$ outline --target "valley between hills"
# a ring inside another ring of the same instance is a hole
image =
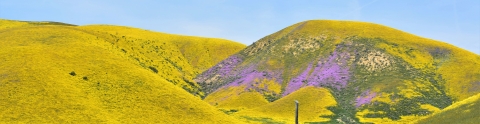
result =
[[[432,40],[385,26],[366,22],[326,20],[311,20],[297,23],[265,37],[248,46],[240,43],[224,39],[177,35],[145,30],[132,27],[109,25],[76,25],[60,22],[23,21],[0,19],[0,123],[199,123],[212,124],[241,123],[290,124],[295,123],[295,100],[299,101],[299,123],[416,123],[420,124],[437,123],[452,123],[473,124],[480,121],[479,105],[480,101],[480,55],[462,49],[444,42]]]

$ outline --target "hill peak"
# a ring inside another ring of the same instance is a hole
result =
[[[407,116],[415,114],[419,115],[428,110],[424,109],[419,105],[430,105],[442,109],[449,105],[456,100],[461,100],[480,92],[480,89],[469,90],[467,87],[477,86],[480,81],[480,56],[446,43],[416,36],[387,26],[364,22],[324,20],[309,20],[292,25],[259,40],[236,54],[231,56],[199,75],[195,79],[207,94],[213,94],[221,89],[235,87],[249,91],[255,91],[264,95],[265,99],[273,101],[295,92],[303,87],[311,86],[328,88],[338,104],[336,109],[331,111],[337,115],[331,118],[355,122],[357,117],[340,112],[347,108],[351,112],[362,109],[377,110],[379,106],[386,104],[391,105],[389,109],[396,110],[408,103],[416,113],[400,111],[391,111],[386,114],[370,113],[376,117],[387,117],[393,120],[399,120],[403,116]],[[206,99],[214,101],[222,101],[233,95],[242,93],[237,90],[226,96],[207,96]],[[467,75],[472,75],[466,78],[459,78]],[[460,72],[457,70],[469,70]]]

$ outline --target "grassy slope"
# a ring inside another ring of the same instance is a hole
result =
[[[240,95],[228,94],[221,94],[224,93],[231,93],[231,90],[241,90],[237,88],[236,89],[230,88],[229,88],[219,92],[218,91],[216,95],[227,96],[233,96],[231,97],[225,97],[225,99],[216,101],[216,99],[208,99],[214,97],[208,97],[203,100],[215,106],[218,108],[225,110],[237,110],[235,111],[249,109],[268,104],[268,102],[262,95],[257,92],[243,92],[238,94]]]
[[[479,122],[480,118],[480,113],[478,112],[480,109],[480,94],[476,95],[459,102],[455,103],[438,113],[436,113],[424,119],[418,121],[415,123],[422,124],[434,124],[445,123],[472,124],[476,124]]]
[[[198,85],[192,79],[194,76],[224,59],[230,55],[235,53],[244,48],[245,48],[245,45],[235,42],[221,39],[211,38],[207,38],[188,36],[175,35],[149,31],[130,27],[106,25],[88,25],[74,28],[76,30],[84,32],[88,34],[95,35],[97,39],[102,39],[110,43],[109,46],[109,50],[116,51],[122,51],[127,57],[131,61],[141,66],[146,69],[153,69],[157,70],[158,75],[166,79],[170,82],[198,96],[203,96],[203,92],[198,89]],[[9,28],[45,25],[54,25],[73,26],[70,24],[55,22],[36,22],[16,21],[0,19],[1,24],[0,29],[4,29],[9,30]]]
[[[26,22],[15,21],[0,19],[0,30],[2,29],[6,29],[11,28],[25,26],[30,25],[30,23]]]
[[[183,37],[185,38],[173,40],[172,42],[179,48],[181,52],[189,62],[196,70],[196,74],[204,71],[213,66],[219,62],[225,59],[229,56],[237,52],[246,47],[244,44],[242,44],[226,40],[213,38],[209,38],[187,37]]]
[[[480,85],[479,83],[475,83],[480,81],[480,56],[476,54],[457,47],[443,42],[427,39],[393,29],[387,29],[389,27],[384,27],[385,29],[376,29],[380,32],[371,32],[359,35],[361,36],[368,34],[378,37],[384,38],[390,42],[398,43],[399,46],[403,46],[403,48],[392,48],[391,46],[383,45],[378,46],[385,48],[387,52],[403,59],[416,68],[424,69],[437,68],[436,74],[437,73],[441,74],[446,81],[445,85],[448,93],[458,100],[462,100],[480,92],[480,89],[466,89],[466,87],[471,87],[474,85]],[[438,48],[450,51],[450,55],[446,55],[449,59],[445,61],[435,59],[437,58],[441,59],[444,58],[429,54],[429,50],[436,49]],[[408,48],[416,50],[410,53],[415,57],[408,56],[407,51]]]
[[[132,59],[145,68],[149,68],[152,67],[160,71],[156,72],[162,77],[167,79],[167,80],[197,96],[203,96],[203,92],[199,90],[198,85],[191,79],[202,71],[232,54],[245,47],[245,45],[221,39],[207,38],[175,35],[153,32],[140,29],[120,26],[98,25],[79,26],[79,29],[87,30],[91,30],[95,35],[99,35],[109,39],[117,48],[115,49],[120,49]]]
[[[76,25],[64,23],[59,22],[45,21],[18,21],[12,20],[0,19],[0,30],[3,29],[13,28],[18,27],[32,26],[47,25],[55,25],[72,26],[76,26]]]
[[[200,72],[204,71],[222,60],[246,47],[245,45],[235,42],[227,40],[214,38],[205,38],[190,36],[186,36],[176,35],[154,32],[149,31],[135,28],[118,26],[100,25],[88,25],[79,27],[79,28],[92,30],[97,31],[101,31],[116,35],[140,39],[156,40],[160,40],[164,41],[169,42],[174,45],[169,47],[175,47],[176,50],[181,52],[181,53],[192,67],[193,67],[195,75]]]
[[[107,38],[85,29],[80,30],[76,27],[62,26],[38,26],[25,24],[21,22],[13,22],[8,29],[0,30],[0,69],[0,117],[1,123],[32,123],[97,123],[101,122],[112,123],[200,123],[239,123],[231,118],[204,102],[166,80],[160,76],[145,68],[113,45]],[[2,24],[7,24],[4,20],[0,20]]]
[[[446,81],[446,86],[450,94],[461,100],[480,92],[480,89],[474,90],[466,90],[465,87],[472,87],[476,81],[480,81],[480,56],[478,55],[446,43],[420,37],[401,31],[381,25],[371,23],[361,22],[322,20],[313,20],[299,23],[286,28],[283,30],[259,40],[259,45],[253,45],[241,52],[250,53],[258,49],[262,49],[263,45],[267,40],[280,39],[287,35],[294,35],[293,37],[328,36],[334,36],[334,44],[340,43],[345,37],[352,36],[356,36],[368,38],[380,38],[384,39],[388,42],[398,44],[399,48],[393,47],[387,44],[379,44],[376,46],[384,49],[390,54],[403,59],[414,67],[420,69],[438,68],[437,72],[441,74]],[[437,48],[444,49],[451,52],[446,56],[450,59],[441,62],[441,65],[437,67],[434,63],[442,60],[435,60],[435,56],[429,54],[429,50],[435,49]],[[408,52],[413,55],[404,54]],[[413,49],[413,52],[408,51]]]
[[[331,106],[335,106],[336,102],[328,89],[323,88],[309,87],[305,87],[291,94],[269,104],[251,109],[246,110],[233,114],[236,116],[242,118],[248,117],[253,118],[272,118],[273,120],[288,123],[294,123],[294,118],[295,106],[294,102],[295,100],[299,101],[299,123],[310,122],[314,122],[327,121],[328,119],[324,118],[320,118],[320,116],[330,115],[333,113],[325,107]]]
[[[263,38],[216,66],[198,76],[196,80],[207,89],[212,88],[213,92],[204,99],[208,101],[222,101],[229,104],[227,97],[234,97],[243,91],[233,90],[223,90],[228,88],[239,86],[247,90],[255,90],[265,95],[265,91],[273,91],[278,94],[282,94],[292,79],[300,75],[304,72],[308,75],[312,74],[315,70],[308,71],[308,65],[312,64],[312,68],[317,65],[316,60],[325,65],[325,57],[332,56],[333,51],[343,52],[355,58],[354,60],[345,60],[348,65],[355,64],[349,74],[354,74],[351,78],[351,91],[359,92],[353,96],[341,95],[336,97],[343,99],[351,99],[343,105],[355,104],[355,98],[361,98],[360,93],[370,91],[377,93],[371,101],[381,101],[392,105],[389,111],[395,111],[403,108],[407,104],[416,105],[420,108],[433,112],[438,110],[438,104],[435,108],[429,104],[435,104],[435,99],[442,100],[440,91],[444,91],[455,100],[462,100],[480,92],[480,56],[446,43],[420,37],[384,26],[370,23],[345,21],[313,20],[296,24]],[[276,92],[269,87],[265,88],[259,87],[250,87],[258,84],[253,80],[273,79],[277,79],[276,85],[281,85],[281,92]],[[405,102],[396,103],[390,97],[398,94],[406,96]],[[419,118],[400,115],[404,118],[398,121],[408,122]],[[436,90],[425,90],[423,95],[418,92],[433,87],[433,82],[439,82]],[[388,65],[377,60],[386,58],[391,62],[388,68],[382,66]],[[424,100],[423,103],[415,103],[417,98]],[[361,122],[370,122],[364,120],[372,120],[359,117]],[[345,63],[335,59],[333,64]],[[380,123],[392,120],[374,120]],[[356,87],[360,88],[361,92],[352,89]],[[289,109],[284,106],[275,109]],[[341,91],[335,94],[349,93]],[[434,95],[428,95],[429,92],[435,92]],[[224,75],[220,79],[217,75]],[[438,88],[444,85],[445,89]],[[349,52],[349,48],[354,49]],[[217,92],[215,88],[220,88]],[[356,51],[360,54],[355,55]],[[239,81],[240,83],[231,84]],[[361,63],[358,61],[366,61]]]

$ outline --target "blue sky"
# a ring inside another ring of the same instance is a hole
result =
[[[348,20],[370,22],[384,25],[408,32],[416,35],[436,40],[447,42],[475,53],[480,54],[480,0],[371,0],[235,0],[193,0],[189,1],[173,0],[46,0],[1,0],[0,5],[0,18],[6,19],[32,21],[56,21],[80,25],[93,24],[109,24],[136,27],[154,31],[177,34],[220,38],[232,40],[248,45],[263,37],[296,23],[307,20],[321,19],[338,20]]]

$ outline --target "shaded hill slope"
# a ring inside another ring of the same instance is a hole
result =
[[[471,124],[475,124],[479,122],[480,118],[480,94],[476,95],[461,101],[453,104],[440,112],[432,115],[427,118],[418,121],[415,123],[424,124],[431,124],[448,123],[452,123]]]
[[[265,99],[272,102],[294,92],[303,87],[311,86],[328,88],[338,105],[329,108],[335,115],[330,117],[332,122],[358,123],[360,118],[387,118],[394,121],[399,121],[403,117],[419,115],[427,115],[438,109],[442,109],[452,104],[452,102],[462,100],[480,92],[480,56],[448,44],[420,37],[381,25],[361,22],[320,20],[313,20],[295,24],[259,40],[238,53],[229,57],[196,77],[195,79],[207,94],[206,101],[211,103],[228,103],[230,97],[234,97],[243,93],[255,91],[263,95]],[[234,88],[238,87],[243,90],[230,90],[233,92],[224,92],[223,89]],[[366,110],[371,112],[358,117],[357,112]],[[217,92],[222,92],[227,95],[218,95]]]
[[[2,27],[8,27],[3,32],[11,30],[16,28],[40,26],[44,25],[63,26],[92,35],[96,36],[94,39],[110,43],[105,45],[108,50],[122,52],[130,61],[139,65],[146,69],[156,73],[170,82],[184,89],[197,96],[203,96],[203,92],[199,90],[198,85],[191,79],[200,72],[212,66],[216,63],[246,47],[245,45],[227,40],[211,38],[206,38],[187,36],[176,35],[154,32],[135,28],[119,26],[103,25],[76,26],[73,29],[70,24],[55,22],[32,22],[22,21],[0,20]],[[97,45],[99,42],[95,42]]]
[[[134,28],[118,26],[98,25],[90,25],[86,26],[80,26],[79,29],[91,31],[100,38],[108,39],[112,45],[112,49],[120,50],[132,60],[146,69],[149,69],[176,85],[181,87],[189,92],[198,96],[204,96],[198,85],[191,79],[194,77],[201,71],[202,71],[232,54],[233,54],[245,47],[245,45],[221,39],[208,38],[174,35],[147,31],[145,30]]]
[[[190,36],[185,36],[168,34],[148,31],[146,30],[135,28],[119,26],[103,25],[86,25],[78,28],[91,30],[101,32],[105,32],[109,34],[116,35],[118,40],[124,39],[131,42],[136,42],[146,40],[148,43],[139,44],[137,45],[142,47],[157,45],[161,45],[161,49],[168,49],[168,47],[172,47],[171,49],[177,50],[174,52],[180,52],[182,56],[186,59],[189,64],[193,68],[192,72],[195,75],[206,70],[222,60],[246,47],[246,45],[235,42],[227,40],[215,38],[206,38]],[[159,41],[169,43],[171,43],[167,45],[159,43],[155,44],[154,41]],[[155,49],[160,49],[156,46],[155,46]]]
[[[0,123],[134,123],[239,123],[239,122],[214,108],[184,90],[189,85],[192,89],[197,85],[193,82],[188,83],[182,88],[178,87],[180,83],[171,80],[188,80],[188,75],[194,76],[193,67],[189,67],[187,72],[170,65],[161,63],[169,59],[168,63],[185,64],[180,67],[187,69],[189,63],[173,43],[164,41],[161,39],[151,40],[156,45],[164,44],[167,49],[147,53],[140,47],[146,47],[154,49],[155,45],[135,46],[144,43],[150,39],[126,38],[120,41],[119,36],[98,31],[86,29],[79,27],[63,25],[20,25],[13,24],[11,28],[0,29]],[[172,75],[165,75],[161,69],[170,69]],[[5,24],[4,19],[1,24]]]

